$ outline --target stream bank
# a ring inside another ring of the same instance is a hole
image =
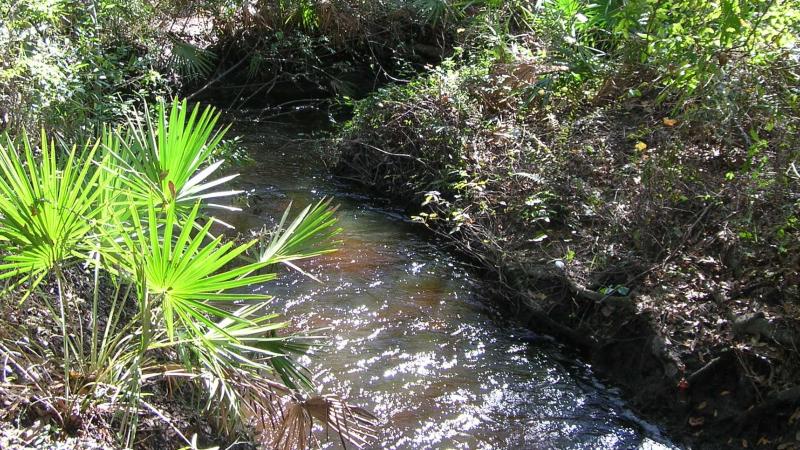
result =
[[[781,249],[783,237],[797,230],[783,226],[796,215],[798,176],[764,178],[761,173],[782,174],[793,150],[776,145],[757,170],[740,164],[748,155],[747,145],[714,133],[711,123],[671,120],[669,110],[644,97],[621,104],[599,96],[593,104],[538,108],[505,88],[536,69],[515,76],[515,69],[498,65],[476,75],[473,67],[436,71],[408,85],[391,87],[358,104],[355,117],[333,143],[338,175],[388,196],[483,269],[500,304],[534,330],[554,336],[579,348],[597,371],[622,390],[635,410],[666,425],[672,437],[702,448],[798,448],[800,355],[798,351],[799,309],[797,258]],[[771,137],[775,143],[792,137],[777,131]]]
[[[292,271],[281,276],[279,282],[264,286],[264,292],[274,295],[273,304],[301,330],[327,328],[328,348],[302,361],[318,374],[316,382],[322,391],[343,395],[379,416],[385,425],[370,448],[399,449],[492,449],[541,448],[578,449],[675,449],[654,426],[632,414],[614,389],[608,389],[572,351],[528,330],[496,309],[485,295],[486,287],[470,266],[441,249],[445,244],[408,219],[400,208],[333,178],[310,147],[319,139],[313,133],[330,127],[326,113],[306,110],[269,121],[246,115],[233,119],[235,133],[254,161],[242,171],[237,186],[246,192],[238,203],[244,210],[227,218],[240,232],[271,226],[288,204],[305,205],[321,197],[332,197],[339,206],[337,216],[343,229],[338,252],[304,263],[302,268],[319,279],[321,284]]]

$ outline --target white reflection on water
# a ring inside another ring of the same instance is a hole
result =
[[[317,357],[303,357],[301,361],[318,373],[316,381],[321,391],[339,394],[375,413],[385,424],[374,448],[397,449],[669,449],[648,437],[660,438],[657,430],[630,415],[618,397],[598,383],[583,364],[566,363],[558,348],[532,345],[512,336],[525,333],[512,325],[495,321],[479,294],[482,289],[462,265],[424,239],[396,214],[375,209],[345,194],[307,160],[309,154],[282,141],[281,156],[270,151],[270,144],[259,142],[272,136],[276,129],[263,134],[248,134],[258,166],[242,176],[243,187],[262,196],[272,195],[272,206],[259,208],[259,216],[268,224],[270,211],[276,215],[292,199],[301,207],[311,200],[308,189],[338,197],[340,223],[344,230],[339,252],[302,266],[324,281],[322,285],[293,273],[259,289],[275,296],[275,309],[284,311],[297,330],[327,327],[328,345]],[[340,448],[336,440],[326,443],[324,448]]]

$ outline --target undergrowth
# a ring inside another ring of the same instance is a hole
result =
[[[737,400],[742,410],[793,390],[800,365],[796,328],[800,322],[799,247],[800,188],[798,126],[800,122],[796,40],[800,17],[797,2],[591,2],[556,0],[534,6],[514,3],[474,11],[470,27],[461,31],[455,57],[408,84],[391,86],[356,104],[355,115],[334,142],[341,174],[390,194],[407,205],[415,218],[482,263],[509,296],[539,312],[540,323],[563,306],[565,292],[579,304],[558,330],[593,347],[591,336],[616,336],[637,311],[647,316],[669,343],[658,357],[666,361],[664,371],[677,384],[715,357],[730,350],[738,355],[735,373],[747,384]],[[702,412],[678,426],[698,432],[707,419]],[[780,428],[762,432],[781,437]]]
[[[110,444],[138,448],[143,420],[156,420],[172,436],[153,445],[198,446],[198,436],[190,436],[181,421],[206,421],[231,442],[239,435],[273,448],[307,447],[313,421],[324,423],[358,447],[364,444],[372,429],[372,415],[335,397],[315,394],[310,374],[294,360],[314,347],[319,339],[315,333],[287,334],[288,321],[269,311],[269,296],[253,290],[277,277],[270,268],[334,251],[332,237],[339,232],[329,200],[306,207],[291,220],[288,209],[276,229],[238,244],[212,234],[215,208],[236,209],[213,203],[216,199],[239,193],[222,187],[236,174],[214,178],[223,162],[218,151],[227,128],[217,128],[219,114],[213,108],[189,107],[186,101],[176,101],[131,115],[125,125],[104,127],[100,137],[81,147],[57,143],[43,133],[36,147],[26,134],[4,137],[0,150],[0,279],[4,280],[1,354],[3,362],[0,395],[5,403],[4,419],[22,426],[32,423],[53,426],[68,435],[100,428]],[[186,411],[197,411],[197,417],[185,418]],[[199,443],[214,437],[200,436]]]

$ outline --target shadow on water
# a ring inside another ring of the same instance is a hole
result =
[[[397,449],[636,449],[674,448],[655,429],[629,412],[615,391],[598,383],[587,366],[564,355],[557,346],[531,339],[531,333],[497,317],[481,296],[482,287],[465,265],[441,250],[395,210],[377,208],[328,176],[311,148],[308,132],[326,127],[325,116],[302,115],[281,123],[237,123],[232,133],[240,135],[255,163],[242,169],[238,185],[247,191],[249,207],[231,219],[240,229],[272,224],[291,200],[299,208],[322,196],[333,196],[340,206],[338,218],[344,230],[339,252],[305,263],[302,267],[323,280],[321,284],[295,273],[285,273],[278,282],[259,288],[275,296],[275,309],[283,311],[297,329],[328,327],[329,345],[320,355],[302,360],[318,375],[316,381],[322,391],[340,394],[374,412],[385,424],[374,448]],[[342,445],[333,439],[322,447],[337,448]]]

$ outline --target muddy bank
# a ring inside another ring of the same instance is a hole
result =
[[[389,196],[464,255],[481,264],[503,306],[537,332],[550,335],[577,346],[600,373],[622,388],[637,411],[664,424],[674,438],[699,448],[795,448],[799,446],[798,327],[797,259],[779,248],[771,233],[794,216],[798,180],[782,175],[792,153],[777,145],[763,161],[774,182],[764,182],[742,166],[748,144],[714,135],[712,123],[680,123],[646,100],[622,106],[600,103],[560,115],[544,110],[515,111],[508,96],[500,106],[492,95],[492,80],[479,86],[430,78],[383,92],[360,105],[355,118],[334,142],[338,175]],[[770,138],[777,142],[788,137],[775,132]],[[780,239],[797,231],[784,227]],[[762,240],[751,240],[747,230],[759,234]]]

